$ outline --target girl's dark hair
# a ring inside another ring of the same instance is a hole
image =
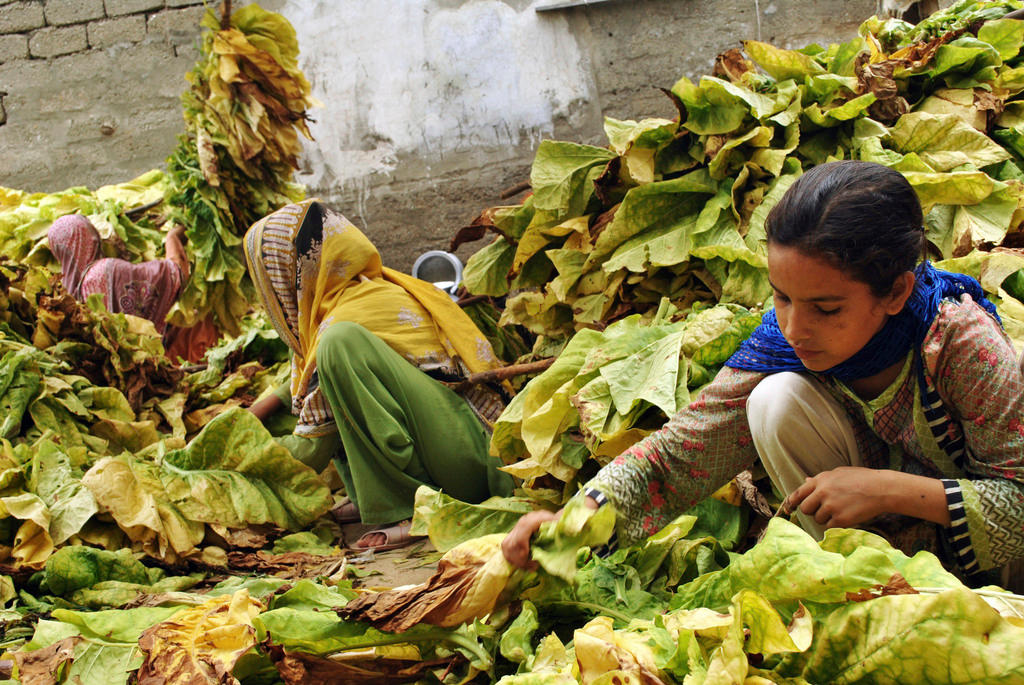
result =
[[[899,274],[914,269],[925,248],[922,209],[914,189],[901,173],[875,163],[855,161],[837,161],[813,167],[796,180],[770,212],[765,224],[769,243],[792,247],[807,255],[822,258],[835,268],[868,285],[876,298],[888,294]]]

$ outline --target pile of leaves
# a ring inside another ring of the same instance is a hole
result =
[[[772,520],[761,543],[742,555],[731,555],[701,527],[700,517],[684,515],[638,546],[602,558],[589,551],[612,533],[613,512],[570,506],[560,521],[544,525],[535,542],[536,571],[512,569],[500,552],[501,531],[492,515],[504,506],[496,500],[474,508],[421,489],[422,506],[440,505],[447,513],[431,519],[454,545],[442,558],[436,575],[421,585],[380,592],[355,591],[350,580],[326,577],[288,582],[279,578],[231,578],[203,591],[132,562],[130,555],[96,557],[85,574],[73,548],[52,560],[37,582],[45,591],[66,592],[80,601],[135,587],[164,588],[114,612],[55,607],[37,623],[32,638],[12,655],[25,682],[162,682],[325,683],[330,682],[699,683],[1005,682],[1024,674],[1019,642],[1024,635],[1024,602],[997,589],[969,591],[926,551],[909,558],[870,532],[834,529],[819,544],[785,519]],[[79,573],[62,576],[60,571],[74,561]]]
[[[251,3],[219,21],[211,8],[203,20],[202,57],[186,77],[191,87],[181,97],[187,129],[167,163],[173,188],[169,195],[170,219],[185,226],[194,271],[205,278],[191,278],[171,315],[172,322],[189,326],[211,313],[220,329],[237,336],[241,319],[247,313],[252,294],[240,245],[242,237],[252,223],[282,206],[302,199],[305,191],[291,180],[298,167],[299,133],[310,139],[306,110],[314,104],[308,83],[297,64],[299,49],[294,29],[285,18]]]
[[[636,683],[1004,682],[1023,675],[1024,605],[998,588],[968,590],[925,551],[909,558],[869,532],[834,530],[819,544],[783,518],[771,518],[760,542],[750,547],[744,483],[734,482],[638,545],[603,557],[595,553],[611,534],[614,513],[570,504],[559,521],[544,525],[533,548],[535,571],[512,569],[499,550],[501,538],[525,511],[559,507],[589,473],[658,426],[704,386],[757,323],[769,292],[764,269],[764,217],[792,181],[810,165],[841,158],[876,160],[906,173],[926,207],[929,239],[939,266],[979,277],[1016,341],[1024,341],[1024,261],[1016,251],[1024,219],[1023,22],[1000,18],[1023,3],[963,1],[917,25],[871,19],[850,43],[793,51],[755,42],[720,57],[715,75],[673,86],[678,120],[607,121],[609,148],[545,141],[530,174],[534,193],[519,206],[488,209],[473,226],[500,234],[467,264],[466,285],[479,299],[470,310],[506,360],[554,357],[552,366],[523,387],[495,426],[493,449],[525,485],[516,496],[469,506],[422,487],[412,528],[444,553],[435,576],[419,586],[377,591],[355,586],[326,512],[334,500],[324,480],[273,441],[287,423],[265,428],[243,407],[287,379],[287,349],[262,317],[242,317],[246,289],[237,242],[248,223],[302,193],[290,183],[309,90],[296,67],[294,33],[283,19],[248,5],[223,28],[208,13],[202,56],[184,100],[189,129],[164,173],[154,172],[121,186],[44,195],[0,190],[0,247],[18,260],[0,267],[0,620],[0,642],[21,683],[216,682],[266,683],[369,682]],[[152,325],[66,298],[54,281],[44,233],[55,217],[75,211],[88,215],[120,257],[154,258],[167,219],[186,223],[196,274],[182,322],[211,313],[233,334],[191,368],[169,365]],[[132,212],[164,197],[164,211]]]

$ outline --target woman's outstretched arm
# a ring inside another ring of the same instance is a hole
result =
[[[184,249],[183,241],[184,233],[184,227],[174,223],[166,235],[164,240],[165,254],[166,258],[176,264],[181,272],[183,282],[189,278],[190,272],[190,264]]]

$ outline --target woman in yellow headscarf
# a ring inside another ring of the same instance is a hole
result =
[[[294,434],[286,443],[295,455],[314,468],[323,468],[333,455],[351,502],[340,516],[383,527],[358,539],[356,547],[387,549],[407,543],[415,490],[425,483],[463,501],[478,502],[492,495],[511,495],[512,480],[488,454],[489,427],[504,406],[495,392],[479,386],[461,397],[441,382],[499,366],[491,346],[465,313],[435,286],[382,266],[380,255],[371,243],[351,222],[313,199],[279,209],[251,226],[244,240],[249,271],[273,325],[292,350],[291,386],[253,405],[252,410],[263,419],[287,401],[298,418]]]

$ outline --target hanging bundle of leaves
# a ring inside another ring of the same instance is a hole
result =
[[[247,280],[240,238],[252,223],[281,206],[304,198],[304,190],[292,182],[300,150],[299,133],[310,139],[306,110],[314,104],[309,84],[298,67],[298,45],[294,29],[284,17],[253,4],[237,10],[223,26],[209,9],[201,25],[207,30],[203,37],[201,58],[187,77],[190,87],[182,96],[186,131],[167,163],[174,189],[170,195],[171,219],[185,226],[194,273],[171,316],[173,322],[187,326],[212,313],[220,329],[237,335],[241,318],[248,309],[252,286]]]

